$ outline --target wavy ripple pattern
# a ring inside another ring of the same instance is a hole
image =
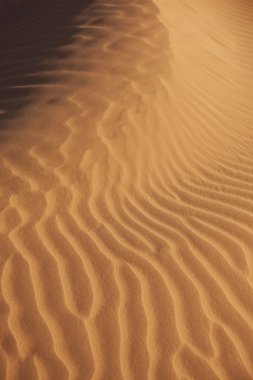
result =
[[[33,14],[34,4],[28,4],[22,21],[10,30],[4,29],[1,39],[1,55],[10,61],[0,62],[1,89],[0,106],[0,244],[1,248],[0,337],[0,378],[8,380],[145,380],[202,379],[239,380],[253,379],[253,196],[252,107],[253,83],[252,67],[253,5],[251,1],[194,0],[190,4],[180,0],[132,0],[90,1],[81,11],[76,0],[72,3],[46,0],[39,12]],[[59,47],[57,55],[49,58],[57,40],[37,40],[30,32],[38,25],[42,34],[44,22],[55,15],[63,34],[65,26],[59,19],[70,12],[74,5],[80,10],[71,22],[72,37]],[[19,111],[11,113],[16,105]],[[26,47],[24,55],[21,45]]]

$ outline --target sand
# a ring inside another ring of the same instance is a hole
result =
[[[206,380],[210,379],[231,380],[253,379],[253,131],[253,74],[252,70],[253,4],[251,0],[110,0],[36,0],[5,7],[0,14],[0,340],[0,380]]]

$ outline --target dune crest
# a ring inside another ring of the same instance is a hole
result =
[[[0,94],[0,212],[1,282],[0,305],[1,321],[0,378],[8,380],[134,380],[213,379],[228,380],[253,378],[253,295],[252,291],[253,241],[252,108],[253,79],[251,71],[252,52],[251,47],[253,7],[250,1],[195,0],[190,4],[177,0],[139,0],[49,1],[27,3],[11,22],[3,23],[0,39]]]

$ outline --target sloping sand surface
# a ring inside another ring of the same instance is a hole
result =
[[[3,11],[0,16],[0,304],[0,380],[209,380],[251,380],[253,376],[253,87],[253,5],[252,1],[226,0],[89,0],[37,0]]]

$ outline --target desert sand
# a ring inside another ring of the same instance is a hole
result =
[[[0,340],[0,380],[246,380],[253,379],[253,51],[253,2],[249,0],[37,0],[0,8]]]

